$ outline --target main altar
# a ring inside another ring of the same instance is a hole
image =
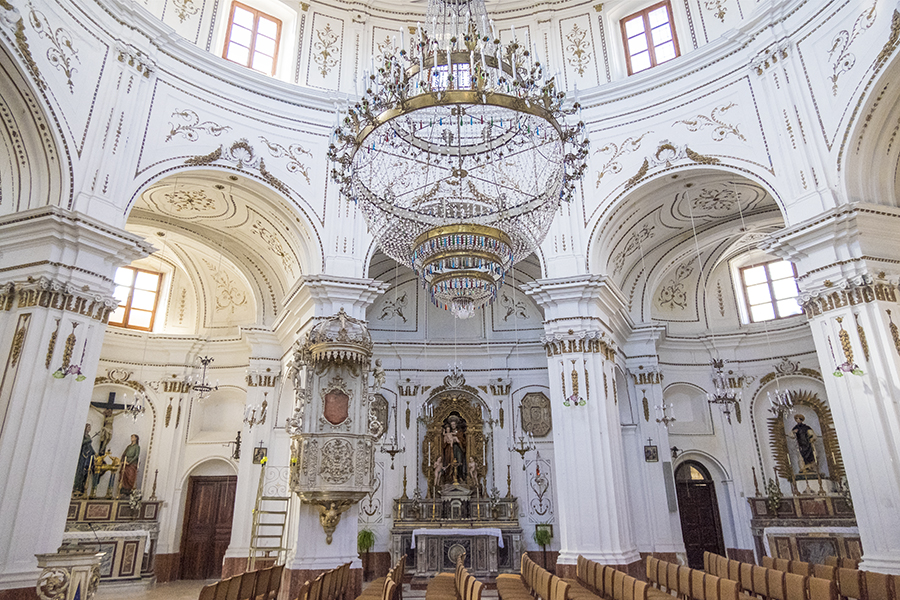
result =
[[[493,421],[491,413],[474,389],[467,387],[461,373],[450,373],[444,384],[433,392],[418,420],[421,428],[420,465],[428,493],[423,498],[417,486],[412,498],[407,496],[405,486],[403,495],[394,501],[391,535],[391,555],[393,563],[406,554],[408,572],[419,578],[454,569],[459,556],[464,556],[464,563],[473,575],[490,577],[504,571],[518,570],[523,545],[522,530],[518,522],[518,501],[510,492],[508,472],[503,474],[507,480],[507,493],[502,497],[496,486],[488,489],[488,481],[496,477],[493,467]]]

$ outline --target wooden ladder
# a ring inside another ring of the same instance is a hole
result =
[[[261,464],[257,495],[253,515],[250,543],[249,564],[249,570],[255,570],[257,560],[274,558],[274,565],[285,564],[288,549],[285,545],[285,533],[291,500],[291,496],[274,496],[264,495],[264,484],[267,465]]]

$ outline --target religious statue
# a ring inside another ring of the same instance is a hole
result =
[[[134,488],[136,483],[138,470],[138,462],[140,453],[139,440],[139,436],[135,434],[131,434],[131,443],[126,448],[122,455],[121,459],[120,496],[126,496],[130,495]]]
[[[73,492],[77,498],[85,495],[85,491],[92,468],[95,454],[92,444],[92,438],[90,434],[91,428],[91,424],[86,424],[85,427],[74,481]]]
[[[99,455],[105,454],[108,446],[112,438],[114,413],[112,409],[108,408],[102,411],[103,420],[99,434],[98,433],[99,447],[97,453]]]
[[[465,481],[467,468],[466,453],[466,434],[463,427],[464,423],[458,415],[451,414],[443,426],[442,438],[443,442],[442,453],[444,464],[450,467],[450,472],[452,483],[458,483]]]
[[[373,374],[375,385],[376,390],[382,388],[386,380],[386,373],[384,368],[383,368],[381,359],[376,359]]]
[[[477,497],[479,494],[479,479],[478,468],[474,457],[470,456],[468,460],[468,482]]]
[[[432,492],[431,497],[435,497],[440,486],[441,482],[441,478],[444,471],[444,467],[443,460],[441,456],[437,456],[434,462],[433,467],[434,471],[433,488],[434,488]]]
[[[102,477],[106,472],[110,473],[110,478],[107,487],[106,497],[111,499],[115,480],[115,474],[120,468],[120,459],[111,455],[108,449],[102,454],[97,454],[93,460],[93,476],[90,497],[95,499],[97,488]]]
[[[811,427],[805,424],[805,416],[799,413],[794,415],[796,424],[792,429],[792,436],[797,441],[799,453],[802,464],[799,469],[800,474],[809,471],[816,471],[818,467],[817,455],[815,446],[816,436]]]

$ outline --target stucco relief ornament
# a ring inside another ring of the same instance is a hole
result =
[[[327,482],[331,484],[340,484],[344,483],[350,479],[353,473],[353,449],[348,441],[341,439],[334,439],[327,442],[322,448],[319,472],[320,476]]]

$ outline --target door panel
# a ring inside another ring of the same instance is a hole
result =
[[[676,476],[676,490],[684,543],[689,566],[696,569],[703,569],[703,552],[707,551],[724,556],[725,551],[714,484],[705,469],[697,463],[690,464],[686,463],[679,466]],[[682,469],[689,469],[695,474],[694,478],[686,477]],[[696,477],[696,472],[705,475],[702,479]]]
[[[190,477],[189,488],[186,504],[182,538],[181,567],[181,579],[211,579],[220,577],[224,555],[230,541],[236,482],[236,477]]]

